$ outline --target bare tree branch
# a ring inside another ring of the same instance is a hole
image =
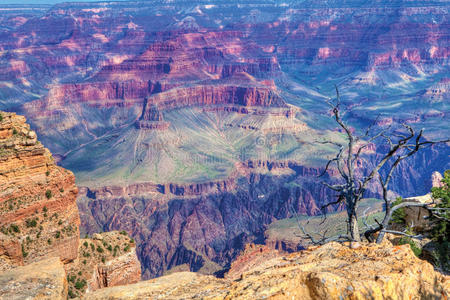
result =
[[[407,232],[398,231],[383,229],[382,232],[385,233],[389,233],[397,235],[401,235],[412,238],[421,240],[424,237],[421,235],[416,235],[405,233]]]
[[[344,190],[345,189],[345,185],[331,185],[325,182],[322,182],[322,184],[335,191],[338,191],[339,192]]]
[[[332,205],[345,202],[347,211],[347,219],[349,238],[353,240],[360,240],[357,210],[359,203],[363,198],[370,182],[377,176],[382,188],[382,198],[385,203],[385,218],[380,222],[376,221],[378,226],[367,224],[366,210],[363,215],[363,224],[369,228],[364,234],[368,240],[373,241],[372,235],[379,231],[377,242],[382,240],[393,214],[397,210],[408,206],[430,208],[430,203],[421,203],[406,201],[392,207],[392,200],[388,200],[388,187],[397,168],[402,161],[412,156],[424,148],[439,143],[446,143],[450,140],[430,141],[423,138],[423,128],[417,134],[411,125],[402,123],[399,129],[389,133],[391,125],[371,135],[374,126],[378,123],[378,117],[365,131],[361,136],[356,136],[342,118],[340,93],[336,85],[336,101],[330,100],[326,102],[332,108],[332,117],[346,135],[347,143],[343,145],[332,142],[321,142],[337,145],[339,149],[336,156],[328,161],[324,170],[320,176],[324,175],[335,162],[340,176],[344,183],[340,184],[334,184],[322,183],[338,193],[338,200],[326,204],[322,209]],[[374,167],[368,171],[368,175],[363,177],[355,175],[356,165],[365,149],[372,143],[381,138],[389,148]],[[364,143],[355,147],[355,145],[360,142]],[[434,215],[440,215],[435,211]]]
[[[340,196],[339,196],[337,200],[326,204],[321,206],[321,211],[325,212],[326,215],[326,211],[325,209],[332,205],[334,205],[342,203],[345,199],[346,198],[344,198]]]

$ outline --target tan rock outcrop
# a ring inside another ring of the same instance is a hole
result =
[[[432,187],[442,187],[445,185],[442,182],[443,176],[438,172],[436,171],[432,173],[431,179]]]
[[[369,244],[362,244],[356,249],[350,249],[349,246],[333,242],[325,245],[289,255],[275,255],[271,259],[265,250],[261,252],[257,246],[253,252],[255,256],[261,255],[267,259],[260,259],[256,265],[251,258],[249,267],[241,264],[234,264],[230,271],[233,279],[218,279],[213,277],[187,272],[176,273],[152,280],[130,285],[103,289],[89,294],[85,299],[151,299],[160,297],[166,299],[287,299],[436,299],[447,299],[450,290],[450,279],[435,271],[430,264],[415,257],[408,245],[393,246],[387,241],[383,245]]]
[[[93,291],[101,288],[112,286],[124,285],[138,282],[140,279],[141,270],[140,269],[140,264],[137,258],[135,248],[134,246],[129,252],[121,255],[116,258],[110,260],[103,264],[97,266],[97,268],[94,272],[94,277],[90,287]]]
[[[17,239],[8,236],[0,232],[0,271],[7,270],[16,267],[14,266],[19,266],[23,265],[23,256],[20,243]]]
[[[50,258],[11,270],[0,274],[0,299],[6,300],[38,299],[42,300],[46,299],[51,300],[67,300],[67,282],[63,264],[58,258],[54,257],[55,258]]]
[[[133,240],[124,232],[113,231],[99,234],[94,234],[92,238],[81,239],[78,253],[78,257],[74,262],[66,265],[66,267],[69,283],[69,297],[80,297],[86,292],[94,291],[102,288],[139,282],[141,275],[141,267],[136,254],[136,246]]]
[[[69,171],[56,166],[50,152],[39,143],[35,134],[26,122],[25,117],[10,113],[0,112],[2,116],[0,123],[0,230],[8,239],[0,238],[0,251],[4,253],[17,253],[17,243],[20,245],[24,264],[31,263],[49,257],[58,256],[65,263],[74,260],[77,255],[80,221],[76,201],[77,189],[74,175]],[[15,265],[22,265],[17,259]]]

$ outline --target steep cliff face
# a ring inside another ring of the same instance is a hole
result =
[[[140,129],[159,130],[166,130],[170,126],[170,122],[164,122],[163,114],[157,105],[153,103],[149,103],[148,98],[145,98],[144,101],[141,117],[139,119],[135,124],[136,128]]]
[[[286,107],[284,100],[273,90],[263,87],[228,86],[220,85],[216,86],[212,85],[208,86],[199,86],[192,88],[181,88],[173,89],[169,91],[157,94],[150,98],[149,101],[156,104],[162,109],[168,109],[195,105],[199,106],[220,105],[229,104],[233,105],[250,106],[275,107]]]
[[[24,263],[28,263],[48,257],[58,256],[66,263],[76,258],[79,238],[79,229],[80,221],[76,204],[77,189],[74,176],[71,172],[56,166],[49,151],[38,142],[36,135],[25,122],[25,118],[12,113],[1,112],[0,133],[0,226],[3,235],[1,248],[7,253],[13,253],[17,260],[17,248],[19,243]]]
[[[345,245],[334,243],[285,256],[275,252],[271,254],[266,250],[247,251],[240,260],[240,264],[232,265],[230,272],[233,276],[224,280],[188,272],[177,273],[148,281],[144,281],[133,285],[103,289],[88,295],[89,299],[134,299],[151,298],[161,296],[172,299],[196,299],[200,295],[205,299],[257,299],[261,298],[276,299],[366,299],[370,298],[377,299],[446,299],[450,292],[449,278],[435,271],[430,264],[415,257],[408,245],[393,246],[387,242],[385,245],[373,245],[365,244],[354,250]]]
[[[73,262],[66,266],[67,276],[69,285],[68,292],[70,298],[79,297],[88,292],[94,291],[102,288],[139,282],[141,275],[141,267],[136,254],[136,246],[134,242],[124,231],[118,232],[96,233],[90,238],[85,238],[80,240],[80,246],[78,250],[78,258]]]
[[[114,104],[112,100],[141,99],[155,93],[169,89],[171,86],[164,83],[152,81],[143,81],[138,79],[112,82],[92,82],[67,84],[52,86],[46,100],[48,103],[53,105],[67,103],[88,103],[91,105],[97,106],[108,105],[108,103]]]

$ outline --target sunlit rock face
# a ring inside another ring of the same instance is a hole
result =
[[[73,173],[56,165],[49,151],[37,139],[36,133],[30,129],[23,116],[0,111],[0,175],[0,227],[1,235],[0,250],[2,254],[0,261],[0,271],[51,257],[59,257],[65,264],[77,258],[80,219],[76,203],[77,189]]]
[[[248,241],[264,241],[265,226],[275,220],[292,216],[293,211],[313,215],[320,214],[320,207],[335,196],[316,179],[328,159],[336,150],[316,142],[323,140],[343,141],[329,116],[325,100],[334,96],[334,84],[339,87],[343,104],[350,108],[345,117],[355,130],[362,130],[379,116],[378,125],[387,125],[407,122],[418,128],[426,127],[426,138],[445,138],[449,131],[448,74],[449,33],[448,6],[444,1],[392,1],[388,3],[360,1],[285,2],[267,3],[263,1],[177,1],[157,3],[139,2],[69,3],[52,6],[21,6],[3,9],[0,18],[0,109],[20,112],[26,116],[42,142],[51,150],[57,163],[74,172],[80,191],[78,201],[83,232],[117,229],[130,231],[135,239],[145,278],[159,276],[173,267],[212,273],[227,265]],[[427,150],[401,164],[392,185],[394,191],[404,197],[429,192],[431,173],[449,168],[449,146],[442,145]],[[386,148],[374,143],[363,155],[370,167]],[[373,185],[367,196],[377,195],[379,188]],[[328,178],[336,180],[336,172],[329,170]],[[361,164],[359,172],[364,173],[365,164]]]
[[[384,245],[366,244],[355,250],[336,242],[292,254],[287,256],[262,246],[249,245],[231,266],[224,279],[188,272],[179,272],[149,281],[144,281],[131,285],[103,289],[87,295],[86,299],[131,299],[154,298],[162,294],[171,299],[196,299],[200,295],[206,299],[253,299],[258,298],[281,299],[291,298],[296,299],[367,299],[372,297],[385,298],[404,298],[408,299],[421,298],[439,299],[448,297],[449,290],[448,277],[434,270],[431,264],[416,257],[408,245],[395,246],[385,243]]]

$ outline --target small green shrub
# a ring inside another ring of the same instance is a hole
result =
[[[46,171],[45,175],[46,173],[46,176],[48,176],[50,175],[50,171]]]
[[[442,178],[443,187],[436,187],[432,188],[432,198],[438,200],[435,208],[440,209],[441,219],[434,218],[436,222],[431,233],[432,239],[437,246],[435,253],[437,260],[438,267],[450,273],[450,221],[448,221],[450,218],[450,170],[445,170],[443,180]]]
[[[20,232],[20,228],[15,224],[11,224],[10,227],[13,232],[18,233]]]
[[[47,199],[50,199],[52,197],[52,193],[51,190],[46,190],[45,195]]]
[[[407,237],[402,237],[399,241],[399,243],[400,245],[409,244],[414,254],[418,257],[422,254],[422,250],[411,238]]]
[[[43,207],[43,211],[45,214],[48,210],[46,206]],[[51,191],[50,192],[51,194]]]
[[[35,219],[27,219],[26,222],[26,227],[28,228],[32,227],[36,227],[37,225],[37,220]]]
[[[130,245],[127,245],[124,249],[125,252],[128,252],[130,249]]]
[[[97,252],[102,253],[104,252],[104,250],[101,246],[97,246]]]
[[[18,132],[16,128],[15,128],[14,127],[12,132],[15,136]]]
[[[88,243],[86,240],[83,244],[86,249],[88,247]]]
[[[81,280],[77,280],[77,282],[75,284],[75,288],[79,290],[83,289],[85,287],[86,283],[87,282],[83,279],[84,280],[79,281]]]
[[[21,245],[22,253],[22,254],[25,259],[28,255],[28,252],[25,251],[25,248],[23,244]]]
[[[393,212],[391,220],[392,223],[401,224],[403,225],[406,224],[406,219],[405,221],[406,215],[406,214],[403,208],[400,208]],[[397,205],[404,201],[403,200],[401,197],[398,197],[391,205],[392,207]]]

